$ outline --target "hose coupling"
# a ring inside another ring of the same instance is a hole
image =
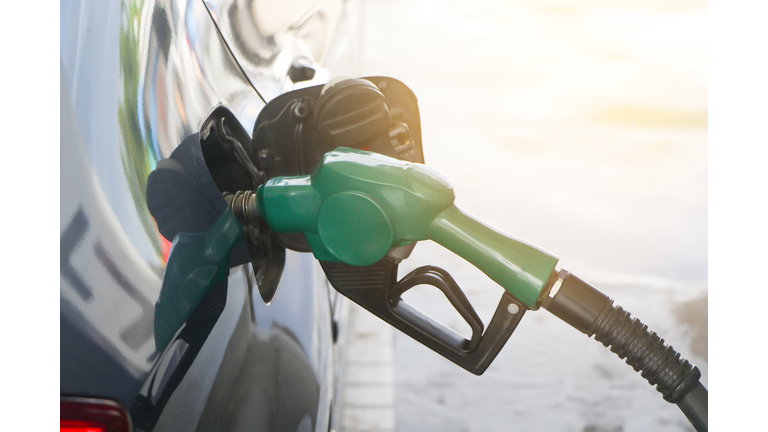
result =
[[[248,225],[260,221],[260,215],[257,204],[257,196],[255,191],[250,190],[248,191],[238,191],[234,194],[225,193],[224,197],[226,201],[238,220],[244,225]]]

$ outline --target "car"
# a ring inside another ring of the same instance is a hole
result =
[[[115,431],[236,430],[324,431],[338,429],[344,301],[329,285],[314,257],[287,249],[267,233],[249,231],[232,224],[223,192],[249,186],[254,180],[237,149],[251,151],[249,137],[264,104],[288,91],[321,84],[336,75],[357,76],[359,45],[359,5],[354,1],[297,2],[288,7],[277,1],[190,0],[134,0],[95,2],[62,0],[60,16],[60,259],[60,363],[61,431],[97,425]],[[187,272],[207,244],[205,235],[218,228],[232,234],[232,243],[215,264],[205,260]]]

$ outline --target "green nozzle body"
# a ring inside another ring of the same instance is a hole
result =
[[[326,154],[311,176],[273,178],[258,188],[257,195],[259,213],[273,231],[281,233],[304,233],[316,258],[320,260],[342,262],[357,266],[370,265],[380,260],[393,248],[423,240],[432,239],[473,264],[529,307],[535,308],[539,295],[558,260],[554,255],[534,245],[494,229],[454,206],[454,194],[451,184],[439,173],[421,164],[412,163],[361,150],[340,148]]]

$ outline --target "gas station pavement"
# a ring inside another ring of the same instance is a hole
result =
[[[356,305],[346,302],[345,307],[349,308],[346,326],[344,360],[344,371],[342,375],[342,398],[340,432],[393,432],[395,428],[394,334],[393,329],[378,318]]]

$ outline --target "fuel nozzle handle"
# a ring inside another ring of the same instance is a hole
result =
[[[276,177],[261,185],[256,192],[232,202],[235,213],[247,218],[258,217],[278,233],[301,233],[305,235],[315,257],[320,261],[341,262],[356,266],[372,265],[385,257],[390,250],[419,241],[431,239],[472,263],[531,309],[537,309],[539,297],[559,259],[541,248],[492,228],[454,205],[454,194],[451,184],[440,173],[421,164],[408,162],[361,150],[340,148],[326,154],[311,176]]]

